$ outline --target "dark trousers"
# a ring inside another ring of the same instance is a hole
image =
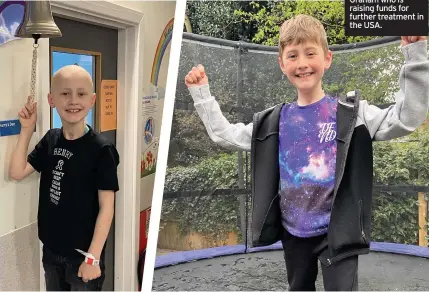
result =
[[[326,235],[309,238],[298,238],[285,231],[282,241],[286,266],[288,282],[290,291],[316,291],[315,283],[318,273],[318,257],[322,252],[326,252]],[[358,256],[354,256],[344,259],[329,266],[325,266],[322,262],[322,271],[324,287],[326,291],[354,291],[358,290]]]
[[[78,275],[79,268],[85,258],[76,251],[76,256],[70,256],[66,257],[56,253],[44,246],[43,247],[43,254],[42,261],[45,272],[46,290],[49,291],[101,291],[105,276],[104,271],[105,269],[104,264],[104,260],[100,259],[101,276],[98,278],[85,283]]]

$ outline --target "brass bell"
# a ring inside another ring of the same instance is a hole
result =
[[[35,39],[36,43],[39,38],[46,38],[61,37],[62,35],[61,31],[55,23],[53,17],[51,10],[51,6],[49,1],[30,1],[26,0],[25,3],[25,10],[23,20],[21,24],[18,28],[15,35],[16,37],[25,38],[31,38]]]

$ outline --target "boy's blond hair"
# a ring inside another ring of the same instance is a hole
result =
[[[280,56],[282,56],[284,48],[289,45],[294,44],[300,44],[308,41],[313,42],[321,46],[327,55],[328,49],[328,45],[326,32],[323,26],[320,21],[313,17],[308,15],[300,14],[288,20],[283,23],[280,29],[279,44],[279,52]]]

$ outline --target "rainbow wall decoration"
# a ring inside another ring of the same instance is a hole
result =
[[[158,81],[159,73],[165,51],[169,44],[172,38],[173,26],[174,22],[174,18],[172,18],[167,24],[163,31],[159,41],[158,44],[155,55],[153,63],[151,75],[151,79],[150,81],[153,85],[158,86]]]

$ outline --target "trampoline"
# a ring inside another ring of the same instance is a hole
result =
[[[288,290],[288,285],[281,243],[261,248],[248,248],[247,243],[247,232],[251,199],[250,164],[249,153],[223,149],[213,143],[206,133],[204,126],[196,113],[189,93],[183,81],[189,69],[199,63],[204,64],[209,78],[211,92],[216,98],[226,118],[233,123],[237,122],[250,123],[254,113],[282,102],[289,102],[294,99],[295,90],[280,71],[277,60],[278,48],[225,40],[184,33],[183,38],[167,171],[153,284],[153,291],[213,291]],[[427,235],[426,218],[428,210],[426,193],[429,193],[429,186],[418,186],[410,175],[407,181],[401,175],[384,172],[387,153],[394,153],[398,143],[414,152],[423,144],[410,138],[396,141],[374,143],[375,168],[373,198],[372,238],[370,254],[361,256],[359,262],[359,290],[383,291],[396,290],[429,291],[429,249],[425,240]],[[334,46],[330,47],[334,54],[333,65],[325,74],[323,82],[326,92],[337,96],[358,88],[364,99],[381,107],[389,106],[394,100],[394,94],[399,88],[397,79],[403,60],[398,37],[386,37],[361,43]],[[323,290],[322,274],[319,270],[316,286],[318,290]],[[404,165],[409,173],[415,173],[412,165]]]
[[[178,263],[183,257],[182,253],[158,257],[154,274],[153,291],[160,291],[284,291],[288,289],[286,272],[282,250],[261,251],[244,254],[225,255],[214,258],[183,263],[171,266],[168,264]],[[415,250],[416,256],[384,252],[376,252],[377,249],[387,251],[398,252],[402,249],[408,250],[406,246],[383,246],[383,244],[372,244],[371,254],[360,256],[359,263],[359,290],[364,291],[429,291],[428,273],[429,269],[429,253],[425,247]],[[316,284],[317,290],[323,290],[323,284],[321,272],[319,272]],[[206,257],[214,253],[221,253],[227,251],[201,250]]]

